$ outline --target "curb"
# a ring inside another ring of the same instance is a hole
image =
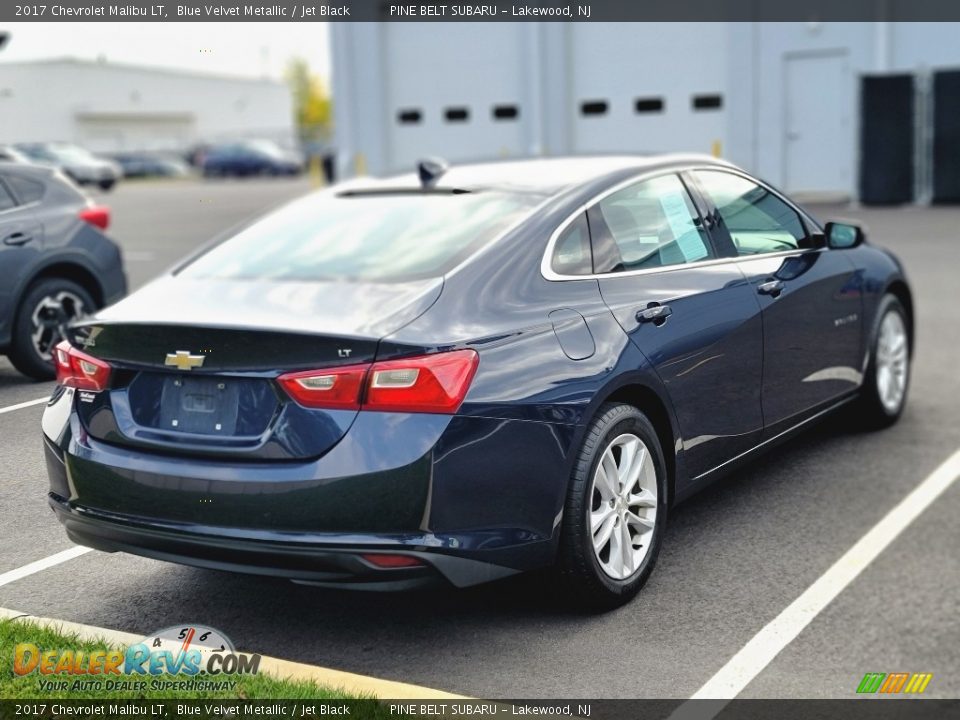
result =
[[[466,697],[422,686],[387,680],[261,655],[260,667],[263,672],[280,680],[310,681],[332,688],[336,688],[353,695],[372,695],[379,699],[466,699]],[[0,619],[28,621],[49,629],[69,634],[75,634],[81,639],[87,641],[105,641],[109,646],[122,647],[142,641],[143,636],[115,630],[50,618],[37,617],[10,609],[0,608]]]

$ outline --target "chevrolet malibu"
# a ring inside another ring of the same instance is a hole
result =
[[[122,551],[201,567],[270,575],[321,585],[397,590],[439,580],[463,587],[539,568],[553,568],[572,597],[594,607],[612,607],[633,597],[654,569],[670,508],[709,482],[843,406],[861,423],[879,428],[898,420],[906,398],[914,327],[911,293],[898,260],[865,241],[862,227],[839,222],[822,225],[771,186],[722,161],[696,156],[535,160],[451,167],[437,161],[421,162],[418,174],[344,184],[300,199],[203,251],[124,300],[73,326],[55,352],[59,384],[42,418],[52,506],[73,541],[105,551]]]

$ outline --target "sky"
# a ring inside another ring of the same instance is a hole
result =
[[[285,23],[269,22],[252,23],[234,22],[207,23],[111,22],[26,22],[0,25],[0,30],[11,33],[10,41],[0,52],[0,62],[70,57],[93,60],[103,57],[108,61],[252,77],[281,78],[288,59],[295,56],[306,59],[314,73],[329,80],[330,71],[328,25],[320,22]]]

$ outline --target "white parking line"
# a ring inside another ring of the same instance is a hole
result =
[[[803,593],[760,631],[692,696],[692,700],[717,699],[727,701],[734,698],[835,598],[874,560],[928,507],[960,477],[960,450],[957,450],[890,511]],[[714,710],[719,713],[725,702]]]
[[[48,402],[50,397],[48,396],[5,407],[0,409],[0,414],[3,414],[17,410]]]
[[[13,570],[0,574],[0,587],[11,583],[26,577],[80,556],[90,551],[90,548],[78,546],[76,546]]]

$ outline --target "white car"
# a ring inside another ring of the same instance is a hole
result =
[[[20,143],[13,146],[14,150],[18,151],[33,162],[58,168],[78,184],[85,185],[96,185],[105,190],[110,190],[123,176],[123,171],[118,163],[98,157],[83,147],[67,143]]]

